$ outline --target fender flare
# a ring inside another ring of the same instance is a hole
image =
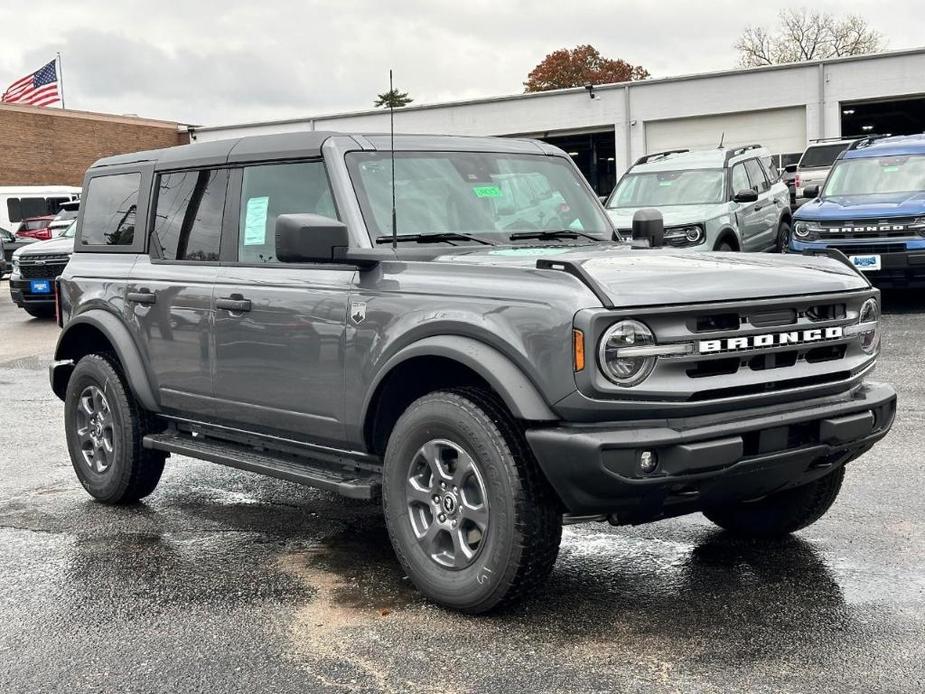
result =
[[[379,370],[368,391],[363,407],[363,422],[367,418],[374,395],[385,378],[398,365],[410,359],[423,356],[440,357],[451,359],[467,367],[484,379],[501,398],[512,414],[518,419],[534,421],[555,421],[560,419],[551,409],[536,387],[513,361],[494,347],[470,337],[451,335],[442,335],[424,338],[408,345],[389,358]]]
[[[727,237],[731,237],[738,251],[741,251],[742,245],[739,235],[735,229],[731,226],[728,225],[721,228],[717,234],[717,240],[712,251]]]
[[[63,399],[63,388],[60,394],[56,385],[56,369],[66,365],[71,371],[76,363],[70,365],[67,360],[73,360],[69,352],[62,351],[70,333],[77,326],[88,325],[100,331],[111,345],[122,366],[125,378],[134,396],[145,409],[151,412],[156,412],[160,410],[139,351],[130,333],[121,320],[110,312],[100,309],[91,309],[75,317],[68,322],[58,339],[55,351],[55,362],[51,368],[52,387],[56,394]],[[67,379],[71,375],[68,370]]]

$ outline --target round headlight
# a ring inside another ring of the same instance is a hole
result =
[[[810,234],[809,227],[807,223],[802,222],[798,222],[794,225],[793,230],[795,235],[801,238],[807,238]]]
[[[693,244],[699,242],[702,238],[703,234],[702,229],[698,226],[692,226],[687,228],[685,236],[688,241]]]
[[[879,304],[876,299],[870,298],[864,302],[859,313],[859,342],[862,350],[868,354],[875,354],[879,348],[880,340],[879,320],[880,314]]]
[[[638,384],[649,376],[655,364],[656,356],[641,354],[634,354],[638,349],[655,345],[654,335],[648,327],[636,320],[623,320],[611,326],[601,338],[599,349],[599,360],[601,369],[607,378],[619,386],[628,387]]]

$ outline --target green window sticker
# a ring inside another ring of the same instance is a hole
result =
[[[900,170],[898,165],[888,165],[881,168],[884,173],[894,173]]]
[[[502,192],[499,186],[488,185],[486,186],[477,186],[473,187],[473,191],[477,198],[498,198],[502,196]]]
[[[269,197],[263,196],[248,199],[246,207],[244,235],[244,246],[257,245],[264,245],[266,241],[266,228]]]
[[[659,186],[665,187],[669,187],[673,185],[673,181],[671,180],[660,180],[659,182]]]

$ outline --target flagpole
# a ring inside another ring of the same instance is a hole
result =
[[[58,80],[60,89],[61,105],[62,110],[65,109],[65,103],[63,81],[63,70],[61,58],[61,53],[57,51],[58,75]]]

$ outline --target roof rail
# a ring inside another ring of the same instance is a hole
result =
[[[817,138],[809,139],[808,142],[816,143],[829,142],[835,142],[862,139],[868,136],[864,135],[856,135],[854,136],[847,136],[824,138]]]
[[[635,161],[634,166],[647,163],[657,158],[663,158],[669,155],[679,153],[686,153],[691,150],[684,148],[686,149],[674,149],[645,155],[639,158]]]
[[[750,144],[743,146],[739,147],[730,149],[726,151],[725,160],[726,164],[732,158],[740,155],[750,150],[762,148],[762,145],[758,144]]]
[[[867,135],[855,140],[848,146],[847,150],[853,150],[869,146],[877,140],[892,136],[889,134],[870,134],[872,135]]]

